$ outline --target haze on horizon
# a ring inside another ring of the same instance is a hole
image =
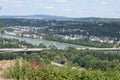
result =
[[[55,15],[60,16],[77,17],[98,17],[115,18],[120,18],[120,9],[119,11],[120,5],[120,0],[0,0],[0,5],[2,8],[0,11],[0,15],[31,15],[40,14]]]

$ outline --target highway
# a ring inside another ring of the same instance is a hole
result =
[[[101,51],[120,51],[120,48],[75,48],[79,50],[84,50],[88,49],[88,50]]]
[[[4,49],[0,49],[1,54],[3,52],[25,52],[32,51],[36,51],[49,50],[49,48],[2,48]]]
[[[0,49],[0,52],[22,52],[35,51],[39,51],[46,50],[50,50],[50,48],[2,48],[4,49]],[[75,49],[82,50],[88,50],[101,51],[120,51],[120,48],[77,48]]]

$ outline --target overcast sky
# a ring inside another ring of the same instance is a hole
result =
[[[25,15],[42,14],[54,15],[61,16],[78,17],[103,17],[116,18],[120,18],[120,0],[0,0],[0,5],[2,8],[0,12],[0,15]]]

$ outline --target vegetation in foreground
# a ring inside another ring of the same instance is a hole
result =
[[[73,48],[69,48],[64,50],[58,50],[55,48],[50,49],[52,50],[45,50],[38,52],[27,52],[26,56],[24,53],[25,52],[11,53],[1,53],[0,56],[0,60],[4,60],[2,59],[8,60],[12,60],[17,58],[15,57],[22,57],[27,60],[29,61],[30,60],[36,60],[34,61],[39,62],[40,59],[44,59],[49,63],[51,61],[53,61],[61,64],[72,63],[74,67],[75,66],[79,66],[87,69],[91,68],[94,69],[100,69],[104,71],[104,70],[111,69],[115,69],[120,70],[120,52],[112,52],[98,51],[82,50],[84,51],[80,50],[77,50]]]
[[[24,53],[25,52],[11,53],[1,53],[0,56],[0,60],[13,60],[17,58],[23,58],[20,62],[17,60],[15,65],[12,67],[8,69],[6,69],[3,76],[6,78],[10,79],[23,80],[120,80],[120,73],[119,75],[120,69],[120,52],[115,52],[107,51],[109,52],[101,51],[92,51],[87,49],[85,50],[76,50],[75,48],[71,48],[71,47],[64,50],[59,50],[54,46],[48,46],[52,49],[50,50],[45,50],[38,52],[27,52],[26,56]],[[17,40],[11,39],[1,39],[0,46],[3,47],[4,45],[5,49],[7,47],[11,47],[15,48],[16,47],[20,47],[24,44],[29,47],[41,47],[43,48],[47,46],[40,44],[38,46],[27,43],[23,41],[24,42],[21,42]],[[67,66],[61,67],[55,67],[55,66],[50,64],[51,62],[52,61],[66,65]],[[72,69],[73,66],[77,67],[75,68],[77,69]],[[81,69],[83,68],[78,68],[81,67],[85,68],[85,70]]]
[[[10,68],[5,71],[3,76],[6,78],[10,79],[21,80],[120,80],[120,76],[119,71],[112,69],[114,70],[109,70],[109,69],[105,71],[97,70],[87,69],[89,70],[81,70],[81,68],[77,68],[77,67],[73,69],[72,67],[67,65],[68,66],[58,67],[53,66],[55,65],[47,64],[43,64],[45,63],[40,61],[39,63],[33,62],[29,62],[25,60],[20,60],[22,61],[16,60],[16,62],[14,66]]]

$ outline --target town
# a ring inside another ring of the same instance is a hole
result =
[[[32,19],[12,19],[11,20],[16,22],[13,22],[13,24],[10,24],[8,23],[4,25],[3,30],[4,34],[13,35],[13,36],[26,37],[30,38],[45,39],[46,35],[48,35],[61,38],[67,40],[76,40],[81,39],[79,40],[87,39],[91,41],[96,41],[102,43],[114,43],[118,41],[119,41],[119,37],[109,36],[110,35],[106,36],[108,35],[99,36],[99,34],[97,35],[92,34],[94,33],[94,29],[93,28],[93,33],[84,28],[84,29],[80,27],[74,28],[73,28],[69,25],[77,26],[75,25],[80,25],[80,26],[88,24],[86,23],[90,24],[88,23],[97,24],[93,21],[94,22],[89,22],[88,20],[88,22],[72,21],[63,21],[47,20]],[[99,24],[102,22],[97,22],[98,26],[103,26]],[[4,18],[3,20],[2,18],[1,21],[5,22]],[[16,21],[14,20],[18,20]],[[45,24],[42,24],[43,23]]]

